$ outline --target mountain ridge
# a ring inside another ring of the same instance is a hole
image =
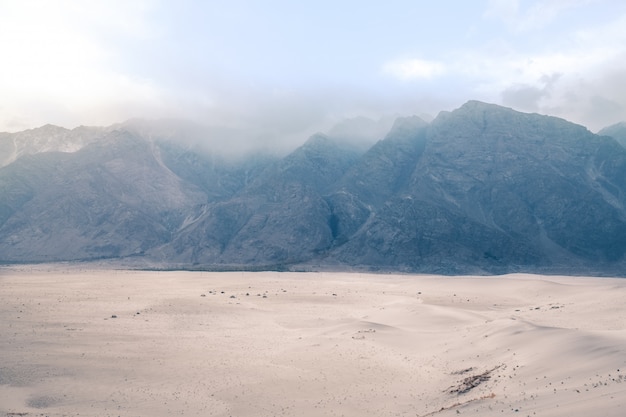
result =
[[[0,204],[0,262],[33,262],[108,259],[177,268],[238,269],[348,269],[456,274],[481,274],[529,272],[620,274],[626,262],[626,151],[614,138],[593,134],[583,127],[555,117],[518,112],[498,105],[471,101],[451,112],[442,112],[429,123],[416,116],[396,119],[387,134],[367,149],[333,135],[316,134],[285,157],[253,156],[234,162],[215,153],[156,135],[146,138],[138,131],[102,129],[97,137],[73,153],[44,152],[20,157],[0,169],[0,194],[7,197]]]

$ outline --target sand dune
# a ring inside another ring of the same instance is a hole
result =
[[[75,267],[24,266],[0,269],[0,415],[59,416],[426,416],[476,415],[567,416],[623,416],[626,402],[626,280],[516,275],[497,277],[450,277],[315,273],[248,273],[148,272],[104,270],[83,271]]]

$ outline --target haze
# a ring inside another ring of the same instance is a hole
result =
[[[402,1],[375,2],[205,1],[1,1],[0,11],[0,131],[18,131],[50,123],[70,128],[80,125],[107,125],[132,118],[184,118],[205,124],[242,130],[253,140],[275,143],[302,139],[316,131],[327,129],[346,117],[367,116],[375,119],[393,115],[436,114],[441,110],[452,110],[471,98],[501,104],[520,110],[559,116],[596,130],[626,118],[626,3],[619,0],[562,0],[530,1],[500,0],[465,2],[451,1],[428,2]]]

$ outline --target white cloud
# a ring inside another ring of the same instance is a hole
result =
[[[417,59],[403,59],[387,62],[383,67],[383,72],[394,77],[404,81],[419,79],[428,79],[442,74],[445,70],[445,65],[441,62]]]
[[[546,26],[558,18],[559,15],[571,9],[577,8],[592,3],[599,1],[597,0],[541,0],[533,2],[525,9],[520,8],[520,0],[490,0],[487,8],[483,14],[483,18],[490,20],[497,20],[501,21],[513,32],[524,33],[540,29]]]
[[[465,67],[473,67],[472,73],[468,75],[464,68],[457,68],[460,77],[470,78],[469,84],[476,86],[474,97],[490,101],[503,103],[523,111],[531,111],[558,116],[584,125],[594,130],[626,119],[626,52],[614,54],[610,48],[604,49],[600,47],[593,51],[574,50],[552,55],[548,53],[531,56],[513,54],[500,60],[490,60]]]
[[[446,80],[457,80],[467,97],[504,104],[525,111],[531,111],[558,116],[584,125],[594,130],[626,119],[626,15],[618,12],[601,20],[589,21],[563,32],[557,37],[549,37],[549,29],[536,31],[533,42],[520,42],[528,36],[514,33],[494,38],[480,46],[447,51]],[[488,18],[509,19],[516,24],[515,29],[541,26],[543,18],[535,17],[543,12],[548,20],[555,19],[555,26],[561,27],[566,22],[558,22],[557,12],[583,4],[583,1],[569,1],[539,2],[520,12],[516,7],[517,1],[492,1]]]
[[[626,16],[616,16],[613,22],[604,22],[602,26],[592,27],[570,33],[560,38],[558,42],[548,41],[543,48],[523,48],[511,41],[498,40],[476,49],[457,51],[446,65],[449,71],[472,80],[478,80],[481,85],[490,86],[495,92],[514,85],[538,83],[542,78],[556,73],[562,74],[564,78],[577,78],[594,79],[604,71],[624,67],[626,63],[624,59],[626,40]],[[557,2],[556,3],[574,3],[574,2]]]
[[[536,3],[520,18],[516,29],[520,32],[530,32],[547,26],[559,18],[559,16],[573,9],[581,8],[590,4],[601,2],[601,0],[544,0]]]
[[[51,118],[70,125],[85,123],[97,124],[117,121],[125,106],[139,107],[140,102],[152,108],[158,107],[162,93],[150,80],[134,77],[124,72],[111,37],[99,38],[99,31],[105,32],[109,30],[117,40],[150,37],[149,29],[142,21],[145,3],[132,1],[133,7],[120,2],[115,8],[106,2],[61,1],[57,2],[32,1],[28,2],[11,2],[0,5],[0,54],[4,63],[0,67],[0,106],[4,110],[0,120],[0,130],[15,130],[23,127],[47,123]]]
[[[487,19],[500,20],[506,23],[509,23],[515,20],[517,17],[519,9],[519,0],[489,0],[487,8],[483,14],[483,18]]]
[[[109,124],[132,117],[190,117],[213,123],[278,131],[275,125],[290,133],[303,126],[307,129],[331,113],[355,115],[371,111],[429,111],[433,113],[471,99],[511,103],[520,108],[553,114],[590,125],[597,117],[626,119],[621,107],[626,108],[626,30],[625,9],[612,0],[491,0],[484,13],[469,6],[451,29],[439,22],[449,22],[449,16],[419,12],[430,19],[421,26],[382,36],[378,42],[363,42],[346,49],[353,38],[351,28],[341,23],[342,32],[295,36],[290,48],[276,41],[276,50],[257,45],[256,32],[229,23],[233,16],[216,18],[230,24],[221,27],[207,24],[204,18],[190,19],[196,8],[155,0],[60,0],[53,2],[45,0],[0,1],[0,130],[19,130],[51,122],[69,127],[79,124]],[[323,66],[310,58],[310,45],[324,44],[323,56],[350,55],[350,59]],[[275,88],[294,88],[290,97],[275,97]],[[202,13],[219,15],[220,6],[205,5]],[[465,24],[472,29],[465,38],[455,31]],[[339,36],[346,36],[340,48],[330,43]],[[378,28],[399,23],[381,18]],[[307,62],[303,67],[283,65],[291,61]],[[278,66],[273,58],[289,57]],[[224,27],[237,27],[232,33],[224,33]],[[275,36],[284,33],[280,28],[273,28]],[[560,75],[548,84],[545,78]],[[345,77],[361,70],[359,77]],[[420,44],[426,33],[433,36]]]

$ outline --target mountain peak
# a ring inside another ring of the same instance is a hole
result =
[[[400,117],[396,119],[394,123],[386,137],[405,136],[409,133],[413,133],[418,130],[428,125],[428,123],[418,116],[411,116],[407,117]]]
[[[43,134],[59,134],[69,132],[69,129],[55,125],[51,124],[46,124],[42,126],[40,126],[40,127],[28,130],[28,131],[33,132],[37,132]]]
[[[626,122],[621,122],[608,126],[599,131],[598,134],[599,135],[612,137],[614,139],[624,147],[626,147]]]
[[[492,103],[488,103],[475,100],[470,100],[457,109],[450,113],[459,115],[457,114],[469,115],[474,116],[474,115],[505,114],[526,114],[517,111],[511,108]]]
[[[0,140],[0,167],[6,166],[24,155],[30,155],[47,152],[75,152],[98,137],[100,130],[96,128],[92,129],[78,128],[71,130],[51,124],[47,124],[40,127],[5,135]]]
[[[462,105],[459,109],[463,109],[488,108],[504,108],[508,109],[509,108],[503,106],[492,103],[489,103],[477,100],[468,100],[467,102]]]
[[[361,144],[365,146],[370,146],[385,136],[391,127],[394,121],[392,117],[383,117],[377,121],[366,117],[355,117],[342,120],[328,131],[328,137],[339,139],[344,142],[348,142],[357,144]]]

